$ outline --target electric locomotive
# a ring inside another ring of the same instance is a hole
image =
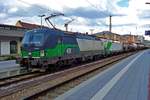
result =
[[[103,40],[95,36],[91,35],[83,34],[75,32],[68,32],[56,29],[46,28],[37,28],[39,29],[34,29],[26,32],[23,39],[21,49],[21,58],[22,59],[18,60],[21,66],[29,67],[31,68],[35,67],[38,68],[42,68],[46,69],[50,67],[51,64],[63,65],[74,62],[75,61],[82,61],[91,59],[95,59],[99,57],[107,55],[113,52],[123,51],[122,50],[122,45],[117,43],[114,43],[110,41]],[[117,49],[116,47],[117,45]]]

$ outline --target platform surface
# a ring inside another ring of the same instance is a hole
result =
[[[14,68],[15,67],[19,67],[19,65],[18,63],[17,65],[15,60],[9,60],[7,61],[0,61],[0,70],[5,69]]]
[[[75,87],[67,92],[57,97],[55,100],[150,100],[149,89],[150,91],[150,83],[149,85],[150,75],[150,50],[144,50],[125,59],[116,64],[104,71],[95,76],[88,80]]]

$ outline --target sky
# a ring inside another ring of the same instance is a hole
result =
[[[66,15],[64,16],[60,16],[56,18],[52,19],[52,21],[55,25],[58,28],[65,29],[64,27],[64,23],[65,23],[72,19],[76,19],[71,23],[69,24],[68,28],[70,31],[81,32],[87,32],[91,33],[91,30],[93,30],[93,33],[104,31],[108,31],[109,29],[109,17],[111,14],[112,18],[112,32],[119,34],[129,34],[140,35],[144,35],[145,30],[150,30],[150,5],[144,3],[149,2],[150,2],[150,0],[0,0],[0,24],[4,24],[15,25],[15,23],[19,20],[35,24],[40,24],[40,19],[39,15],[46,14],[44,15],[48,16],[53,13],[62,13]],[[44,20],[44,17],[43,20],[43,25],[47,25]],[[147,35],[146,39],[150,39]]]

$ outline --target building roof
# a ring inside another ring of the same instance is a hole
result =
[[[104,31],[96,33],[97,34],[115,34],[117,33],[113,33],[109,31]]]
[[[12,25],[0,24],[0,29],[13,30],[28,30],[25,28]]]
[[[16,26],[21,27],[28,29],[32,29],[42,27],[40,25],[34,24],[23,22],[20,20],[18,22],[17,20]]]
[[[25,32],[29,29],[27,29],[20,27],[12,25],[10,25],[0,24],[0,36],[2,40],[4,36],[5,37],[9,37],[11,39],[10,37],[17,38],[17,37],[22,38],[24,34],[24,32]],[[5,39],[5,38],[4,37],[4,39]]]

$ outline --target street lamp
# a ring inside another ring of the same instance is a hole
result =
[[[91,33],[92,35],[94,30],[94,29],[90,29]]]
[[[42,27],[42,17],[46,16],[44,14],[42,15],[38,15],[38,17],[41,17],[41,29]]]

